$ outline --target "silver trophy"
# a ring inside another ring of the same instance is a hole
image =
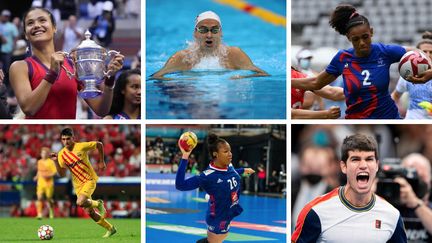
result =
[[[75,75],[78,81],[83,85],[83,89],[79,93],[80,97],[85,99],[94,98],[101,95],[103,92],[97,87],[102,83],[106,77],[111,75],[110,71],[106,71],[107,68],[106,65],[108,61],[108,57],[111,57],[119,52],[112,50],[107,52],[106,49],[99,45],[91,39],[91,33],[87,30],[85,33],[85,38],[70,54],[66,53],[73,60],[75,68]]]

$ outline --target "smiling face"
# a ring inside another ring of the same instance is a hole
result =
[[[45,41],[53,41],[54,34],[56,30],[54,25],[48,12],[41,9],[34,9],[29,12],[25,17],[24,22],[24,30],[26,39],[30,41],[32,44]]]
[[[365,151],[356,150],[352,151],[348,151],[348,158],[345,162],[341,160],[340,164],[342,172],[347,175],[347,191],[351,191],[357,196],[368,195],[372,193],[371,189],[379,167],[378,166],[379,162],[376,157],[374,151]]]
[[[371,50],[371,46],[373,33],[373,29],[367,24],[361,24],[350,28],[346,36],[347,36],[348,39],[352,44],[355,51],[356,56],[361,57],[366,57],[370,54]]]
[[[137,74],[133,74],[128,77],[128,79],[127,84],[122,92],[125,97],[125,102],[128,102],[134,105],[140,105],[141,103],[141,76]]]
[[[196,27],[194,31],[194,37],[201,49],[208,50],[213,50],[215,49],[219,46],[221,42],[222,30],[220,25],[218,21],[213,19],[207,19],[200,21],[196,26]]]

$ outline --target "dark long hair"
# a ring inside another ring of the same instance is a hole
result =
[[[141,73],[139,69],[133,69],[131,70],[127,70],[122,72],[118,78],[116,82],[113,94],[113,101],[110,110],[109,115],[114,115],[119,113],[123,110],[124,104],[124,100],[125,96],[122,92],[125,88],[128,81],[129,77],[135,74],[137,75],[141,75]]]

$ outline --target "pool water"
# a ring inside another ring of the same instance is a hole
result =
[[[275,26],[258,18],[228,6],[208,0],[193,1],[187,0],[148,0],[146,8],[146,115],[147,119],[286,119],[286,29],[281,26]],[[208,68],[204,65],[202,69],[170,74],[165,76],[173,79],[168,81],[150,80],[150,75],[161,69],[169,57],[177,51],[187,47],[187,43],[193,40],[193,30],[195,17],[200,13],[208,10],[216,12],[221,17],[223,32],[223,42],[227,45],[240,47],[251,59],[255,65],[269,73],[270,77],[258,77],[239,79],[230,79],[236,75],[248,75],[254,72],[243,70],[229,70]],[[268,1],[252,1],[247,2],[285,16],[285,1],[272,0]]]

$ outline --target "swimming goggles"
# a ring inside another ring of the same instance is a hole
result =
[[[220,32],[221,28],[218,26],[216,26],[209,28],[205,26],[199,26],[201,27],[196,27],[196,31],[197,31],[202,34],[205,34],[209,32],[209,30],[212,34],[216,34]]]

